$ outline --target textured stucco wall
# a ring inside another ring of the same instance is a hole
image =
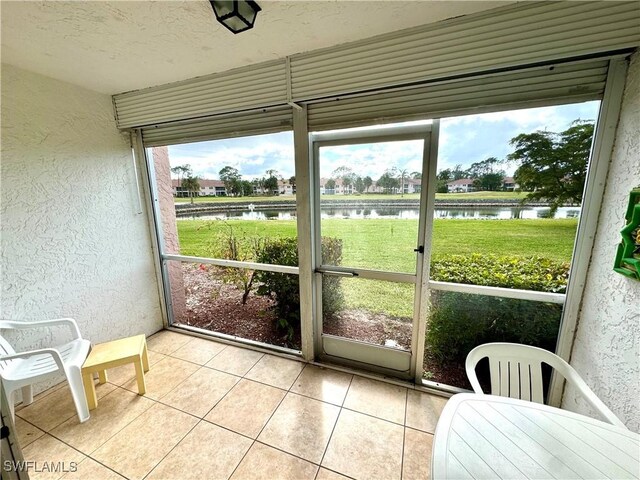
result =
[[[156,180],[158,200],[160,207],[165,253],[180,254],[180,247],[177,229],[175,204],[171,179],[171,170],[168,147],[153,147],[152,152]],[[174,320],[180,321],[186,310],[186,301],[182,266],[181,262],[169,262],[168,267],[169,281],[171,289],[171,298]]]
[[[151,334],[163,327],[147,217],[144,210],[140,213],[129,141],[115,127],[110,97],[3,64],[2,69],[2,99],[1,227],[2,291],[0,317],[27,321],[63,317],[75,317],[84,336],[95,343],[139,333]],[[42,344],[34,335],[18,338],[20,350]]]
[[[594,245],[576,336],[571,358],[571,363],[594,391],[628,427],[636,432],[640,430],[640,283],[616,273],[612,269],[629,196],[630,190],[640,184],[640,55],[636,53],[632,59],[628,73],[622,107]],[[591,415],[589,408],[573,389],[568,388],[563,399],[563,408]]]

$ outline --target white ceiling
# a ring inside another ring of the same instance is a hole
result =
[[[2,62],[101,92],[111,94],[162,84],[299,53],[488,9],[509,3],[494,1],[273,1],[257,0],[262,7],[253,30],[234,35],[217,23],[207,0],[176,1],[4,1],[0,2],[1,28],[1,56]]]

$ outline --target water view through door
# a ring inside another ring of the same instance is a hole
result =
[[[412,377],[412,356],[415,351],[425,233],[425,204],[426,174],[433,126],[421,125],[323,133],[312,136],[315,173],[316,290],[318,301],[317,346],[321,356],[333,361],[354,363],[388,371],[398,376]],[[382,209],[410,199],[420,200],[418,214],[392,218],[371,215],[351,216],[327,215],[327,208],[339,196],[345,209],[357,208],[358,201],[373,193],[380,205],[370,205],[371,209]]]

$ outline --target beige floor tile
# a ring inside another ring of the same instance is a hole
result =
[[[28,470],[29,476],[31,480],[47,480],[60,478],[63,474],[76,468],[79,463],[86,457],[83,454],[51,436],[47,434],[39,438],[23,449],[23,456],[25,461],[31,461],[35,462],[35,467]]]
[[[77,465],[75,472],[69,472],[62,477],[63,480],[125,480],[125,478],[90,458],[87,457]]]
[[[60,389],[67,385],[66,381],[63,376],[62,379],[55,385],[35,395],[34,396],[33,400],[36,401]],[[27,406],[23,405],[21,401],[20,403],[15,406],[15,410],[16,412]],[[20,393],[16,393],[16,399],[19,394]],[[34,387],[34,391],[36,390]]]
[[[314,480],[318,467],[315,465],[265,445],[256,442],[251,448],[232,476],[232,480],[272,480],[276,479],[281,480]]]
[[[206,367],[202,367],[162,398],[162,402],[196,416],[201,417],[207,414],[224,395],[233,388],[241,378]]]
[[[337,405],[342,405],[344,401],[347,391],[353,375],[329,369],[311,365],[307,365],[304,369],[291,388],[291,391],[323,401]]]
[[[404,456],[403,457],[403,480],[428,480],[430,477],[430,470],[432,447],[433,436],[429,434],[416,430],[405,428]]]
[[[407,401],[407,405],[406,426],[430,433],[434,433],[436,425],[443,408],[448,399],[446,398],[417,391],[409,390]]]
[[[228,479],[251,446],[253,442],[247,438],[206,422],[201,422],[187,435],[151,473],[145,480],[181,480]]]
[[[282,402],[269,421],[258,438],[262,442],[315,463],[320,463],[340,411],[340,407],[295,394],[289,393]]]
[[[33,425],[27,422],[18,416],[15,416],[15,432],[17,436],[18,443],[22,449],[46,433]]]
[[[68,419],[77,415],[76,409],[71,394],[68,384],[66,384],[52,393],[41,398],[17,412],[16,415],[26,420],[32,424],[45,431],[49,431]],[[101,385],[96,385],[96,392],[98,399],[112,391],[117,387],[108,383]]]
[[[170,355],[181,347],[193,340],[195,337],[166,330],[163,330],[147,338],[147,348],[152,351],[166,355]]]
[[[91,418],[86,422],[80,424],[76,416],[71,418],[51,431],[53,435],[86,454],[90,454],[116,434],[132,421],[149,408],[154,405],[154,401],[121,388],[117,389],[99,400],[97,408],[91,411]]]
[[[404,424],[407,389],[402,387],[361,377],[354,376],[343,406],[349,409],[375,416],[379,418],[401,424]]]
[[[92,457],[126,477],[135,480],[141,479],[155,467],[163,458],[189,431],[196,424],[198,420],[194,417],[162,404],[155,404],[94,452]]]
[[[172,390],[200,368],[198,365],[188,362],[170,357],[166,357],[149,367],[151,369],[145,374],[146,392],[146,397],[156,400],[160,399]],[[121,386],[135,393],[138,393],[137,381],[133,378]]]
[[[322,467],[321,467],[318,472],[316,480],[349,480],[349,477],[342,475]]]
[[[232,346],[228,346],[210,361],[205,365],[234,375],[243,376],[265,355],[259,352],[243,348]]]
[[[226,348],[226,345],[210,340],[201,338],[194,338],[190,342],[172,353],[171,356],[187,361],[199,364],[200,365],[204,365],[223,350]]]
[[[135,377],[135,366],[131,363],[107,370],[108,381],[118,386],[121,386]],[[148,356],[150,368],[156,363],[166,357],[165,355],[148,350]]]
[[[297,361],[270,355],[264,355],[246,375],[246,378],[270,385],[287,390],[290,388],[304,367],[304,363]]]
[[[357,479],[379,479],[392,480],[401,478],[401,470],[404,428],[402,426],[369,416],[343,409],[341,413],[330,441],[322,465],[332,470]]]
[[[211,411],[205,418],[206,420],[252,438],[256,438],[287,392],[276,388],[244,379],[242,379]]]

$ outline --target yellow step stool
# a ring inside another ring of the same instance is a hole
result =
[[[89,409],[93,411],[97,406],[97,399],[93,377],[96,372],[99,376],[99,383],[104,384],[107,380],[106,370],[130,363],[134,363],[139,395],[144,395],[146,391],[144,373],[149,370],[148,356],[145,335],[139,335],[99,344],[93,346],[82,368],[82,374],[85,392]]]

